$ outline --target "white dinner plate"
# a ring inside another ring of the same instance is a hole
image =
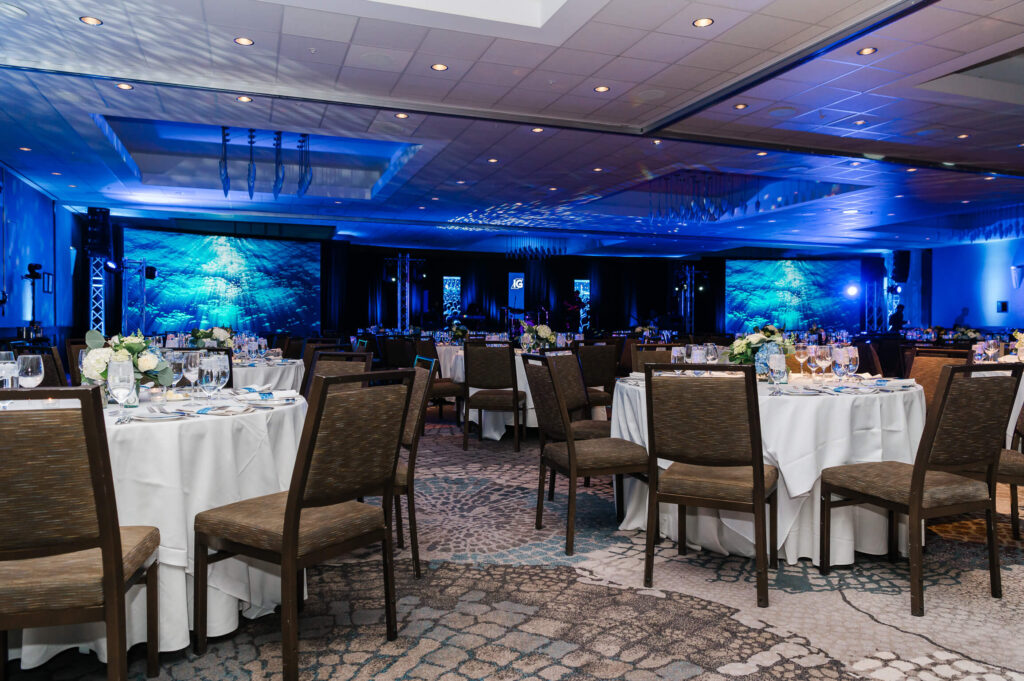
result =
[[[184,415],[173,413],[141,413],[132,415],[132,421],[139,421],[150,422],[171,421],[180,420],[186,418]]]

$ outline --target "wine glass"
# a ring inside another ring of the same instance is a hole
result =
[[[850,346],[846,348],[846,372],[851,379],[858,380],[857,373],[859,367],[859,349],[855,346]]]
[[[221,390],[226,386],[230,376],[230,362],[226,354],[218,354],[214,356],[215,364],[218,370],[215,375],[217,386],[216,391],[219,396]]]
[[[706,359],[707,363],[717,363],[719,356],[717,345],[713,343],[708,343],[704,345]]]
[[[268,351],[268,346],[267,339],[261,336],[258,340],[258,353],[261,359],[265,360],[266,355]]]
[[[773,391],[769,394],[772,396],[782,395],[782,393],[778,386],[787,374],[787,368],[784,353],[773,354],[768,356],[769,377],[773,385]]]
[[[17,360],[19,386],[23,388],[34,388],[40,385],[44,376],[44,369],[41,355],[21,355]]]
[[[827,345],[817,345],[815,352],[815,357],[817,366],[821,371],[822,379],[825,379],[825,373],[831,365],[831,347]]]
[[[192,351],[183,354],[183,374],[190,384],[190,392],[194,394],[195,390],[195,385],[198,379],[200,362],[202,357],[200,352]]]
[[[80,383],[84,383],[85,376],[84,372],[86,360],[86,358],[91,350],[88,348],[83,348],[79,350],[77,360],[79,369]]]
[[[800,373],[802,377],[804,373],[804,363],[807,362],[809,357],[808,352],[808,345],[805,343],[796,343],[794,346],[794,357],[800,364]]]
[[[172,372],[172,387],[177,386],[183,376],[184,368],[185,353],[179,352],[172,352],[168,354],[167,360]]]
[[[135,368],[132,361],[119,361],[113,360],[108,363],[107,370],[107,388],[109,392],[119,404],[118,419],[123,418],[125,413],[124,404],[135,388]]]
[[[705,348],[701,346],[693,346],[690,360],[692,364],[704,364],[707,360]],[[694,370],[693,372],[695,376],[700,376],[706,373],[702,370]]]
[[[811,379],[814,380],[817,367],[817,345],[811,344],[807,344],[807,364],[810,371]]]
[[[1000,342],[995,340],[990,340],[985,342],[984,352],[987,357],[989,362],[995,362],[1000,350]]]
[[[212,400],[212,396],[218,390],[218,375],[220,367],[216,357],[209,356],[200,359],[198,371],[198,382],[200,387],[205,394],[208,400]]]
[[[846,348],[839,346],[833,346],[831,349],[831,363],[833,375],[841,382],[846,375]]]

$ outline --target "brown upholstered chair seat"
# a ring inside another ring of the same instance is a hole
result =
[[[853,464],[828,468],[822,472],[822,480],[835,487],[849,489],[894,503],[909,505],[910,501],[913,464],[889,461]],[[974,502],[984,502],[988,497],[988,489],[984,482],[948,472],[930,470],[926,472],[922,502],[925,509]]]
[[[464,397],[466,394],[466,388],[465,384],[456,382],[451,379],[445,379],[435,379],[431,388],[430,393],[430,398],[457,397]]]
[[[1019,479],[1024,478],[1024,454],[1018,451],[1004,449],[1001,454],[997,474],[997,480],[1003,482],[1005,478],[1012,478]]]
[[[195,531],[271,552],[281,552],[284,521],[288,491],[237,502],[202,512],[195,518]],[[384,514],[382,508],[354,501],[328,506],[304,508],[301,513],[298,537],[298,556],[305,556],[323,548],[385,528]]]
[[[646,449],[642,446],[628,441],[616,438],[596,439],[574,441],[579,476],[590,470],[600,470],[634,465],[643,467],[648,462]],[[545,444],[544,455],[563,468],[569,468],[568,446],[565,441]]]
[[[506,389],[488,390],[480,390],[468,396],[467,400],[469,408],[473,409],[496,410],[510,410],[512,402],[511,397],[511,390]],[[525,400],[525,391],[516,391],[518,404]]]
[[[695,465],[675,462],[667,469],[659,473],[659,494],[685,496],[742,503],[749,503],[754,491],[753,466],[713,466]],[[764,463],[764,490],[772,490],[778,479],[778,471],[776,467]]]
[[[578,440],[585,440],[611,437],[611,422],[607,420],[582,420],[572,422],[573,434],[574,438]]]
[[[611,393],[597,388],[588,388],[587,393],[590,405],[593,406],[611,406],[613,402],[613,397]]]
[[[31,611],[60,609],[101,605],[104,601],[102,584],[103,572],[100,548],[46,557],[0,562],[0,614],[12,614]],[[158,528],[145,526],[121,526],[120,531],[125,579],[129,578],[153,557],[159,546],[160,536]]]

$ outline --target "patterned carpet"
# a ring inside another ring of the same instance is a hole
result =
[[[930,527],[925,558],[925,618],[910,618],[906,565],[859,554],[857,563],[822,578],[808,561],[782,567],[770,576],[770,608],[756,609],[752,561],[700,552],[681,557],[668,540],[658,548],[654,590],[642,588],[643,532],[617,532],[609,480],[598,480],[578,498],[576,556],[564,556],[565,481],[560,478],[555,501],[545,504],[545,530],[532,527],[536,489],[536,439],[528,439],[520,453],[513,453],[509,436],[501,443],[470,441],[470,452],[461,452],[461,436],[450,425],[431,422],[422,441],[417,477],[418,517],[425,576],[414,581],[408,548],[400,553],[397,566],[400,628],[398,641],[385,641],[379,555],[370,550],[309,572],[309,598],[301,617],[300,668],[302,679],[463,681],[473,679],[623,679],[631,681],[762,679],[1024,680],[1024,546],[1010,539],[1008,517],[1001,517],[1004,598],[989,598],[983,519],[960,517]],[[280,620],[275,614],[243,624],[235,634],[212,641],[207,655],[197,659],[188,651],[163,654],[161,679],[280,679]],[[11,679],[103,679],[106,669],[92,656],[70,651],[29,672],[8,667]],[[130,651],[130,677],[143,680],[143,647]]]

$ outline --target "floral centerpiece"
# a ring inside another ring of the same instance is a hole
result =
[[[554,347],[557,343],[557,338],[555,334],[549,326],[544,324],[538,325],[528,325],[524,326],[522,335],[520,337],[520,343],[523,349],[529,351],[533,351],[542,348]]]
[[[768,324],[760,328],[755,327],[752,333],[736,340],[732,343],[729,349],[730,358],[733,362],[743,364],[752,364],[759,350],[770,344],[776,345],[782,352],[787,353],[791,352],[793,348],[793,342],[785,336],[784,329],[780,329],[774,325]]]
[[[194,345],[202,347],[211,345],[206,341],[214,341],[216,347],[223,348],[229,348],[233,347],[233,330],[229,327],[218,327],[216,326],[208,329],[192,328],[191,335]]]
[[[116,335],[107,340],[101,333],[95,330],[91,330],[86,333],[85,340],[89,351],[85,358],[82,369],[83,379],[96,383],[104,382],[107,377],[107,367],[110,361],[132,361],[135,368],[136,387],[146,383],[167,386],[173,384],[173,374],[169,364],[150,348],[149,343],[140,331],[128,336]]]
[[[468,327],[467,327],[456,320],[452,322],[450,329],[451,333],[451,342],[457,344],[463,343],[468,336]]]
[[[644,338],[651,337],[657,334],[658,330],[656,326],[652,325],[642,326],[643,325],[635,327],[634,332],[638,337]]]
[[[949,337],[955,341],[964,341],[975,342],[983,340],[983,334],[975,329],[959,326],[953,328],[953,332]]]

